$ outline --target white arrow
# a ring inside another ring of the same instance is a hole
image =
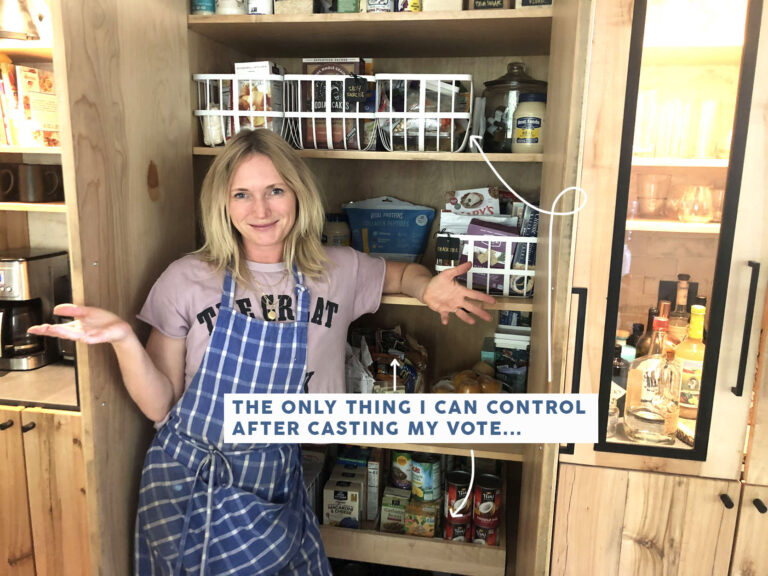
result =
[[[393,368],[393,392],[396,392],[397,378],[397,370],[399,366],[399,361],[395,358],[391,361],[391,365]]]
[[[471,474],[469,486],[466,494],[464,498],[461,502],[455,502],[448,510],[451,517],[457,517],[461,515],[456,512],[462,510],[466,504],[472,493],[475,470],[474,450],[472,448],[470,452],[471,456]]]

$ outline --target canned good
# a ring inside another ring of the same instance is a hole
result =
[[[391,453],[391,472],[392,482],[395,487],[411,490],[412,484],[412,460],[410,452],[398,451],[393,450]]]
[[[442,495],[441,461],[438,455],[422,453],[415,453],[412,457],[412,494],[415,499],[425,501],[432,501],[440,499]]]
[[[472,542],[479,545],[496,546],[498,545],[498,532],[500,523],[498,518],[493,519],[477,518],[473,520],[472,527]]]
[[[501,508],[501,479],[497,476],[489,474],[483,474],[475,479],[474,494],[474,505],[473,518],[498,519]]]
[[[472,512],[472,494],[467,498],[471,476],[468,472],[457,470],[449,472],[446,477],[445,517],[455,523],[461,521],[470,519]],[[460,509],[456,509],[456,502],[461,503],[466,497],[466,502]],[[449,514],[452,509],[456,516]]]
[[[463,522],[452,522],[450,518],[446,520],[444,531],[444,540],[456,541],[471,542],[472,538],[472,526],[469,518],[465,518]]]

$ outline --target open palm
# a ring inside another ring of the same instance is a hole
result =
[[[460,319],[469,324],[476,323],[473,315],[487,321],[491,320],[490,314],[482,308],[481,301],[492,305],[496,300],[490,295],[470,289],[456,282],[455,278],[464,274],[472,267],[471,262],[466,262],[456,267],[442,272],[432,278],[424,291],[422,298],[424,303],[431,309],[439,313],[443,324],[448,324],[449,314],[453,313]]]
[[[44,324],[30,327],[28,332],[39,336],[46,336],[78,341],[88,344],[94,344],[120,341],[130,334],[132,328],[118,316],[106,310],[94,307],[78,306],[71,304],[62,304],[55,307],[53,311],[54,315],[73,317],[73,321],[60,324]]]

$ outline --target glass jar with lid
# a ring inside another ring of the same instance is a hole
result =
[[[485,87],[483,95],[485,99],[485,131],[483,139],[483,151],[488,152],[512,152],[512,146],[514,135],[513,116],[518,104],[520,95],[525,93],[538,94],[546,94],[547,83],[533,78],[526,73],[525,66],[522,62],[510,62],[507,67],[507,73],[499,78],[484,83]]]

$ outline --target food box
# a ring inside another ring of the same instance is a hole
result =
[[[387,487],[384,491],[381,508],[380,531],[394,533],[403,533],[405,529],[405,515],[406,509],[409,503],[411,494],[410,490],[401,489],[393,487]]]
[[[360,525],[364,492],[363,486],[358,482],[352,482],[343,480],[329,479],[324,488],[323,499],[323,524],[358,529]]]
[[[374,521],[378,514],[379,503],[381,494],[381,479],[384,478],[382,469],[383,463],[383,450],[380,448],[373,448],[368,461],[367,472],[367,495],[366,516],[369,521]]]
[[[414,262],[418,260],[425,249],[435,211],[430,207],[416,205],[387,196],[362,201],[347,203],[343,207],[348,217],[351,233],[352,246],[357,250],[391,260],[407,262]]]
[[[351,465],[337,464],[332,470],[329,479],[346,481],[359,483],[363,489],[363,493],[361,503],[361,519],[367,518],[367,504],[368,498],[367,494],[368,490],[368,471],[366,467],[359,467]]]
[[[405,513],[405,533],[411,535],[423,537],[434,537],[438,526],[438,519],[440,515],[440,506],[439,502],[427,502],[414,500],[409,503]]]

